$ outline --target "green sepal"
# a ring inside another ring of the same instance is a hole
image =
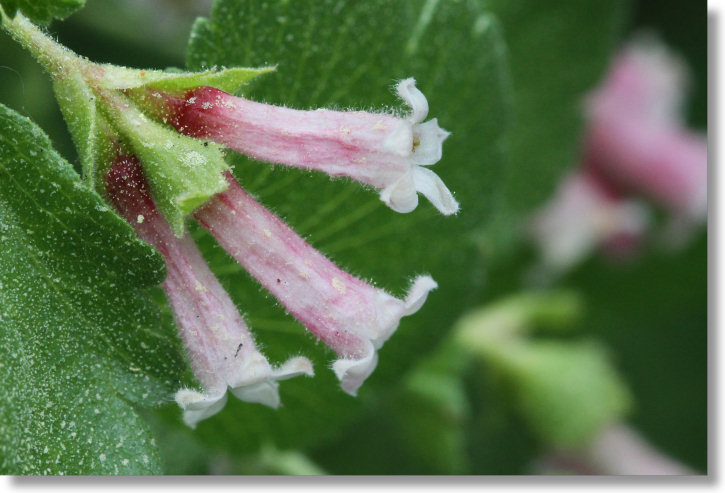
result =
[[[124,97],[107,94],[110,100],[103,107],[111,124],[123,138],[123,146],[131,149],[141,162],[149,182],[153,196],[157,206],[165,216],[175,234],[180,237],[184,231],[184,218],[213,196],[225,190],[228,185],[222,173],[228,169],[221,149],[218,145],[184,136],[164,125],[151,120]]]
[[[275,70],[275,67],[250,68],[235,67],[219,69],[215,68],[199,72],[183,72],[155,70],[141,70],[111,65],[102,65],[105,74],[99,84],[104,88],[118,90],[141,89],[154,89],[167,92],[180,92],[202,86],[210,86],[229,93],[238,93],[244,85],[256,77]]]
[[[251,68],[211,69],[195,73],[154,70],[140,70],[114,66],[94,64],[59,45],[24,17],[19,15],[13,20],[4,17],[5,26],[46,68],[53,78],[56,95],[81,159],[84,175],[89,183],[104,195],[103,175],[119,154],[131,152],[139,158],[148,178],[155,201],[177,235],[183,234],[185,216],[216,194],[226,189],[227,185],[222,173],[228,169],[221,148],[211,143],[184,137],[162,123],[151,121],[142,112],[145,103],[144,98],[151,90],[178,92],[201,86],[212,86],[228,92],[237,92],[250,80],[275,68]],[[142,92],[138,107],[127,96],[136,91]]]
[[[113,150],[112,143],[115,138],[112,130],[98,110],[96,103],[96,97],[79,72],[71,72],[67,77],[54,79],[53,86],[58,103],[67,125],[80,158],[84,177],[89,185],[93,188],[100,183],[98,190],[101,194],[104,189],[102,182],[98,181],[99,176],[107,167],[113,158]]]

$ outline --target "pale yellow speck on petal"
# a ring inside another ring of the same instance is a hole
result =
[[[343,282],[338,279],[338,278],[334,277],[331,282],[332,286],[341,294],[345,294],[347,289]]]
[[[383,120],[381,119],[382,120],[378,120],[372,128],[374,129],[372,130],[385,130],[386,128],[386,126]]]

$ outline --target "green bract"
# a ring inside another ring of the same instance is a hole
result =
[[[169,72],[158,70],[140,70],[111,65],[103,64],[104,75],[99,85],[104,88],[109,89],[124,90],[145,88],[168,92],[180,92],[202,86],[210,86],[229,93],[237,93],[250,81],[256,77],[275,70],[275,67],[251,68],[236,67],[232,68],[213,68],[198,72]]]
[[[212,86],[230,92],[236,92],[251,79],[273,69],[247,69],[243,68],[221,69],[212,68],[198,73],[142,70],[95,64],[58,45],[20,14],[13,19],[3,16],[3,26],[33,54],[52,76],[58,101],[79,153],[85,177],[102,194],[104,190],[103,176],[108,167],[119,154],[133,153],[139,157],[145,170],[157,205],[167,218],[176,234],[181,236],[184,226],[184,217],[227,186],[221,174],[228,168],[218,146],[180,135],[162,123],[150,120],[125,93],[132,90],[162,91],[177,93],[202,85]]]
[[[175,233],[180,237],[184,230],[184,217],[217,193],[224,191],[228,185],[222,174],[228,167],[218,146],[212,143],[202,141],[181,135],[174,130],[150,119],[127,99],[112,93],[105,93],[108,104],[101,106],[110,124],[114,126],[120,136],[118,143],[121,147],[139,158],[151,187],[156,205],[165,215]],[[101,164],[106,163],[110,164],[106,158]]]
[[[164,278],[164,264],[159,254],[135,237],[133,230],[106,206],[100,196],[86,187],[69,164],[54,152],[48,139],[36,125],[0,105],[0,235],[0,376],[0,474],[137,474],[161,472],[158,454],[149,430],[133,408],[165,403],[176,389],[182,366],[174,333],[159,329],[158,310],[141,289],[158,283]]]

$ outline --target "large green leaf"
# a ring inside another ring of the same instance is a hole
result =
[[[175,338],[159,328],[158,310],[140,288],[161,282],[165,270],[160,256],[147,245],[136,239],[132,229],[109,209],[95,192],[87,189],[70,165],[52,150],[49,139],[30,121],[0,104],[0,358],[0,472],[10,474],[139,474],[160,472],[158,453],[148,428],[133,407],[154,405],[170,400],[181,367]]]
[[[513,85],[514,116],[510,134],[510,162],[501,191],[505,212],[495,217],[485,241],[488,248],[504,253],[518,233],[521,219],[552,194],[563,173],[577,163],[581,133],[583,99],[602,76],[613,48],[621,37],[625,0],[602,2],[595,0],[560,0],[553,2],[530,0],[486,0],[485,4],[500,20],[508,49]]]
[[[0,5],[10,17],[14,17],[18,9],[34,22],[46,24],[55,19],[63,19],[84,6],[86,0],[1,0]]]
[[[210,262],[250,321],[267,354],[275,360],[301,353],[314,359],[317,377],[282,383],[283,408],[277,411],[232,401],[222,414],[200,424],[197,431],[208,441],[218,440],[236,452],[255,450],[263,440],[275,440],[279,446],[291,446],[335,432],[336,424],[350,418],[382,388],[398,382],[407,368],[433,350],[457,316],[476,301],[482,283],[474,233],[492,212],[493,192],[502,170],[504,137],[508,116],[507,75],[498,23],[475,2],[433,1],[368,1],[266,2],[255,0],[218,0],[210,20],[198,19],[191,36],[187,63],[193,71],[216,66],[277,66],[277,71],[252,82],[245,93],[253,99],[300,108],[320,107],[382,109],[398,105],[390,89],[396,80],[413,75],[428,98],[432,115],[453,135],[445,142],[443,160],[433,167],[460,200],[461,212],[455,217],[442,217],[425,201],[411,214],[396,214],[383,205],[376,192],[344,180],[330,180],[328,176],[256,162],[237,155],[230,156],[240,182],[263,203],[285,218],[298,232],[348,270],[400,295],[413,275],[429,271],[439,284],[421,311],[405,320],[380,353],[380,365],[355,399],[342,393],[329,367],[334,355],[311,337],[200,231],[197,235]]]

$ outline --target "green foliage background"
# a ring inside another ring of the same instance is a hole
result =
[[[98,356],[108,369],[85,375],[82,357],[69,367],[67,393],[91,380],[102,390],[109,416],[122,417],[116,429],[106,424],[90,409],[61,407],[50,418],[58,432],[51,437],[31,431],[36,442],[0,443],[3,472],[25,473],[68,472],[115,473],[113,466],[146,453],[151,460],[121,473],[299,473],[376,474],[445,473],[498,474],[526,473],[547,445],[517,406],[510,390],[487,365],[446,357],[446,340],[457,319],[469,309],[520,291],[523,273],[534,257],[517,235],[522,218],[550,195],[560,176],[576,162],[581,125],[580,101],[603,74],[612,51],[632,30],[649,26],[685,55],[694,70],[694,94],[690,122],[703,129],[707,118],[705,7],[670,1],[611,2],[502,0],[256,2],[252,0],[218,0],[211,14],[202,2],[133,2],[89,0],[82,10],[50,28],[62,43],[93,60],[143,68],[278,65],[277,72],[261,76],[246,92],[254,99],[297,107],[398,108],[389,87],[399,78],[415,76],[442,126],[452,132],[436,170],[462,203],[461,215],[443,219],[425,202],[411,215],[396,215],[382,206],[375,193],[348,182],[231,157],[239,180],[315,245],[350,271],[400,295],[412,275],[429,271],[441,285],[420,313],[406,320],[381,352],[381,364],[356,400],[342,393],[328,367],[332,354],[316,343],[202,231],[193,231],[214,271],[219,275],[273,360],[300,353],[313,358],[318,377],[281,384],[284,407],[277,412],[231,399],[225,410],[193,431],[181,426],[178,409],[168,400],[184,369],[170,317],[159,288],[149,289],[161,272],[127,286],[109,286],[128,266],[105,266],[91,250],[82,266],[99,293],[75,303],[97,315],[86,327],[68,325],[57,317],[73,318],[73,302],[33,324],[31,319],[3,317],[2,371],[16,369],[15,346],[51,339],[69,341],[37,354],[48,361],[74,351],[85,331],[111,330],[119,340]],[[658,448],[699,471],[707,470],[707,240],[703,233],[683,252],[675,254],[653,248],[633,263],[617,264],[594,257],[561,281],[561,285],[581,295],[586,310],[576,323],[579,333],[605,344],[635,399],[629,420]],[[47,78],[32,59],[0,32],[0,102],[38,123],[59,153],[47,167],[62,169],[69,189],[80,166]],[[126,350],[135,351],[134,328],[107,324],[113,317],[159,332],[160,349],[141,358],[148,369],[158,357],[154,395],[167,405],[154,407],[124,386],[138,390],[117,360]],[[27,436],[8,416],[32,417],[49,398],[37,363],[22,384],[39,390],[29,401],[17,391],[21,384],[6,376],[0,395],[0,436]],[[105,430],[104,441],[139,430],[140,436],[89,469],[69,465],[74,457],[102,453],[65,434],[64,416],[76,412]],[[23,257],[22,248],[46,252],[47,258],[82,247],[42,243],[45,232],[13,246],[3,240],[1,266]],[[0,289],[3,310],[31,314],[34,305],[17,305],[20,286],[3,276]],[[3,175],[0,214],[3,226],[18,214],[17,191]],[[44,443],[78,443],[58,466],[54,449],[42,454]],[[100,244],[119,244],[106,226],[95,233]],[[47,173],[26,186],[37,194],[42,179],[62,183]],[[100,199],[85,191],[78,209]],[[154,255],[136,245],[123,247],[137,255]],[[195,14],[209,18],[194,23],[188,50],[186,44]],[[28,158],[3,156],[4,162],[24,163]],[[18,123],[19,117],[4,109],[4,117]],[[169,8],[160,25],[157,8]],[[33,469],[19,469],[22,461],[33,463]],[[41,294],[47,285],[32,287]]]

